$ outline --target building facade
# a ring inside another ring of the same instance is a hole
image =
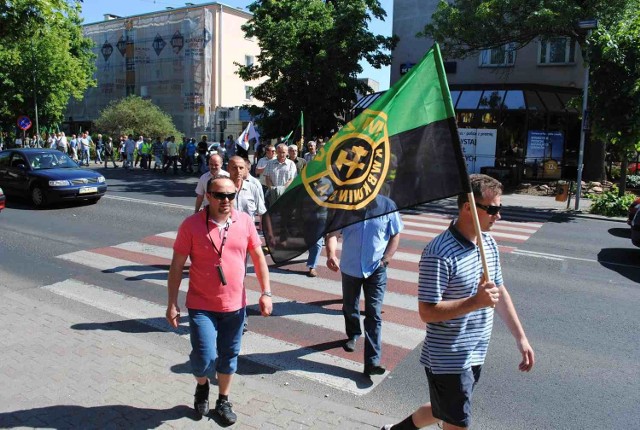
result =
[[[246,83],[236,73],[238,64],[253,64],[259,53],[258,40],[246,39],[241,27],[253,16],[248,12],[218,3],[209,3],[198,5],[188,4],[184,7],[175,8],[129,17],[105,15],[105,21],[84,25],[84,35],[94,41],[97,87],[88,89],[82,101],[72,101],[67,110],[68,127],[88,126],[111,101],[134,95],[149,99],[172,117],[177,128],[187,136],[209,135],[210,140],[222,141],[224,136],[230,135],[238,136],[246,123],[245,116],[239,107],[245,104],[259,104],[252,96],[252,90],[258,83]]]
[[[539,39],[517,50],[512,43],[496,49],[486,50],[463,59],[448,59],[444,51],[445,67],[469,172],[485,172],[515,183],[525,179],[554,179],[562,177],[570,178],[575,175],[580,134],[579,105],[576,98],[580,96],[584,71],[580,48],[574,39],[560,37],[548,39]],[[416,63],[433,44],[433,40],[416,36],[430,20],[438,4],[438,0],[394,0],[393,33],[399,37],[399,43],[394,51],[391,69],[391,86]]]

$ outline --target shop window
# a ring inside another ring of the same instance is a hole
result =
[[[483,125],[493,125],[498,123],[498,116],[496,113],[486,112],[488,113],[483,113],[481,117],[481,121]]]
[[[483,109],[500,110],[503,106],[504,98],[506,91],[500,90],[496,90],[492,91],[484,91],[479,103],[478,109]]]
[[[525,97],[527,105],[528,110],[539,111],[543,112],[546,110],[544,104],[543,104],[535,91],[525,91]]]
[[[538,64],[545,65],[574,64],[575,62],[576,41],[574,39],[566,37],[553,37],[551,38],[541,39],[539,45],[539,49]]]
[[[515,43],[509,43],[496,48],[482,50],[479,56],[479,63],[480,67],[509,67],[515,65],[516,51],[516,47]]]
[[[519,90],[509,90],[504,97],[504,107],[507,109],[511,109],[515,110],[526,109],[526,106],[523,92]]]
[[[475,117],[475,113],[473,112],[457,112],[456,115],[456,119],[459,127],[468,126],[470,126],[474,121]]]
[[[572,113],[576,113],[580,112],[580,103],[578,95],[559,93],[557,94],[564,106],[565,110]]]
[[[462,91],[456,106],[456,109],[477,109],[478,104],[483,91]]]
[[[553,112],[564,112],[564,107],[555,93],[539,91],[538,93],[548,111]]]
[[[452,104],[455,108],[459,95],[460,95],[460,91],[450,91],[451,98],[452,102]]]

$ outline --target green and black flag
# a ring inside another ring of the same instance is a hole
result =
[[[439,48],[436,43],[427,53],[407,74],[368,108],[334,135],[272,205],[264,216],[263,225],[272,258],[276,263],[287,261],[305,252],[325,234],[361,221],[422,203],[470,192],[469,180],[456,126],[453,108]]]
[[[283,143],[286,143],[288,145],[294,144],[297,146],[299,151],[301,151],[304,144],[304,118],[302,110],[300,113],[300,119],[299,123],[294,130],[289,133],[283,140]]]

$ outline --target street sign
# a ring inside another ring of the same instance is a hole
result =
[[[29,117],[23,115],[23,116],[18,117],[17,122],[18,127],[24,131],[28,130],[32,125],[32,123]]]

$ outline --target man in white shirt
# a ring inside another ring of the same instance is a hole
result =
[[[142,147],[144,143],[144,139],[142,135],[141,134],[135,144],[135,148],[136,152],[135,156],[134,167],[135,167],[139,164],[142,157]]]
[[[266,184],[262,174],[264,171],[268,162],[276,158],[275,147],[272,145],[267,145],[265,149],[265,156],[259,159],[256,165],[256,170],[255,168],[256,175],[259,179],[262,185],[266,188]]]
[[[88,137],[88,133],[84,132],[79,140],[81,152],[80,165],[84,164],[85,166],[89,166],[90,150],[90,143]],[[66,136],[65,138],[63,134],[63,137],[66,141]]]
[[[295,163],[287,158],[288,148],[286,144],[279,144],[276,149],[276,158],[268,162],[263,173],[265,183],[267,190],[266,198],[268,206],[276,200],[293,180],[297,176],[297,172]]]
[[[203,174],[199,179],[195,190],[197,195],[194,212],[198,212],[202,207],[206,207],[209,203],[207,199],[205,199],[205,194],[207,190],[207,184],[210,178],[216,176],[229,176],[229,173],[222,169],[223,161],[222,156],[215,154],[209,158],[208,167],[209,165],[209,171]]]

